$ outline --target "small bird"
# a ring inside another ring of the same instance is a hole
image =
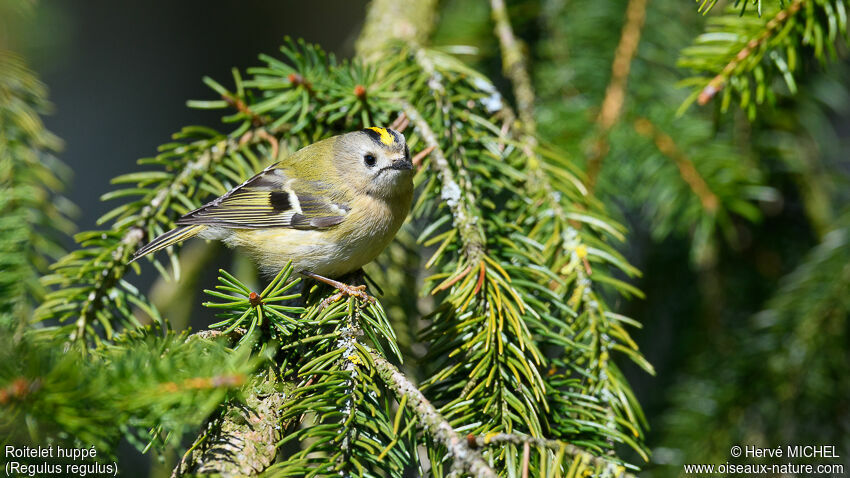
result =
[[[194,236],[222,241],[229,246],[242,248],[253,258],[265,275],[276,275],[291,259],[294,270],[305,276],[328,284],[338,289],[337,299],[344,294],[372,300],[365,292],[365,286],[355,287],[333,280],[355,271],[371,261],[390,243],[408,214],[413,196],[413,166],[405,139],[399,132],[388,128],[372,127],[326,139],[302,148],[287,158],[272,165],[222,196],[179,218],[176,222],[177,227],[157,237],[137,251],[130,262]]]

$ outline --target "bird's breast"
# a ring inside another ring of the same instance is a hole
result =
[[[409,201],[402,201],[398,203],[387,202],[369,197],[364,197],[354,202],[348,216],[340,225],[340,246],[344,255],[350,258],[350,262],[354,271],[367,263],[375,259],[392,240],[404,221],[410,206]]]
[[[306,270],[327,277],[339,277],[359,269],[376,258],[391,241],[404,221],[413,198],[390,202],[366,196],[355,199],[351,204],[345,219],[338,225],[328,229],[312,230],[300,230],[285,228],[239,230],[227,241],[230,245],[245,248],[253,257],[263,271],[270,275],[276,274],[291,260],[296,271]]]

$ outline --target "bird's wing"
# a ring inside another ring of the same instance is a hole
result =
[[[277,164],[268,168],[226,194],[176,220],[177,225],[205,225],[229,228],[259,229],[268,228],[323,229],[332,227],[342,222],[350,208],[346,202],[338,199],[332,201],[330,195],[331,187],[320,181],[305,181],[294,178]]]

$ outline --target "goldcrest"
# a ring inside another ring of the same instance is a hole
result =
[[[226,194],[179,218],[176,222],[177,227],[155,238],[133,255],[134,260],[195,236],[206,239],[220,240],[229,246],[242,248],[254,259],[261,271],[270,275],[276,274],[291,260],[295,271],[311,277],[339,277],[358,270],[371,261],[390,243],[408,214],[413,196],[413,167],[404,137],[392,129],[373,127],[325,139],[303,148],[281,161],[272,165]]]

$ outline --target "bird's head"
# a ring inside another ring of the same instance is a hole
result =
[[[404,136],[398,132],[388,128],[372,127],[340,136],[335,148],[337,152],[334,162],[343,181],[347,181],[356,189],[372,196],[388,199],[407,192],[412,188],[413,166]]]

